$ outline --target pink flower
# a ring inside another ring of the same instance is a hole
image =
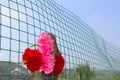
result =
[[[46,74],[50,74],[54,69],[54,64],[55,66],[54,60],[54,56],[51,54],[42,54],[42,66],[41,64],[39,71],[40,69],[40,73],[42,71]]]
[[[44,72],[46,74],[50,74],[54,69],[54,64],[55,66],[54,60],[54,56],[51,54],[50,53],[54,51],[54,50],[53,46],[54,48],[54,43],[52,42],[54,42],[50,35],[45,32],[44,32],[40,34],[38,39],[37,42],[38,46],[39,44],[38,49],[40,53],[41,51],[42,55],[42,65],[41,65],[39,70]]]
[[[50,35],[45,32],[42,32],[39,36],[38,40],[37,41],[37,42],[40,46],[38,48],[41,53],[46,54],[53,52],[54,48],[52,47],[54,46],[53,42],[54,42],[51,37]]]

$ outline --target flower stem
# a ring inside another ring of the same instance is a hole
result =
[[[38,46],[40,45],[36,43],[36,44],[31,45],[30,47]]]

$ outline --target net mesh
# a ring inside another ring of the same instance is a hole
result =
[[[59,76],[59,80],[73,80],[78,79],[78,75],[76,69],[77,66],[89,64],[90,69],[95,71],[94,77],[90,78],[92,80],[109,80],[115,78],[114,75],[116,76],[116,75],[120,74],[120,63],[119,65],[120,57],[120,48],[106,41],[98,34],[94,31],[83,21],[77,16],[68,10],[58,4],[52,0],[1,0],[0,3],[0,80],[30,80],[32,79],[30,74],[27,70],[26,67],[19,63],[21,60],[22,55],[25,49],[26,48],[30,46],[32,44],[36,43],[36,39],[37,39],[39,34],[44,31],[52,33],[56,35],[58,47],[65,59],[65,66],[63,71]],[[85,75],[83,75],[84,80],[88,80]]]

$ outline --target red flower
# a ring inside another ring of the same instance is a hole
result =
[[[59,54],[55,54],[55,60],[56,58],[55,63],[53,74],[54,75],[56,76],[61,73],[64,67],[64,60],[63,56],[62,56]]]
[[[42,63],[41,60],[42,62],[42,57],[41,53],[37,50],[33,50],[29,48],[27,48],[24,53],[22,57],[23,60],[25,65],[27,66],[28,70],[30,70],[33,74],[34,71],[39,70],[40,67]]]

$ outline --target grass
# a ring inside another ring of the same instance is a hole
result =
[[[58,78],[58,80],[74,80],[76,79],[64,78]]]

